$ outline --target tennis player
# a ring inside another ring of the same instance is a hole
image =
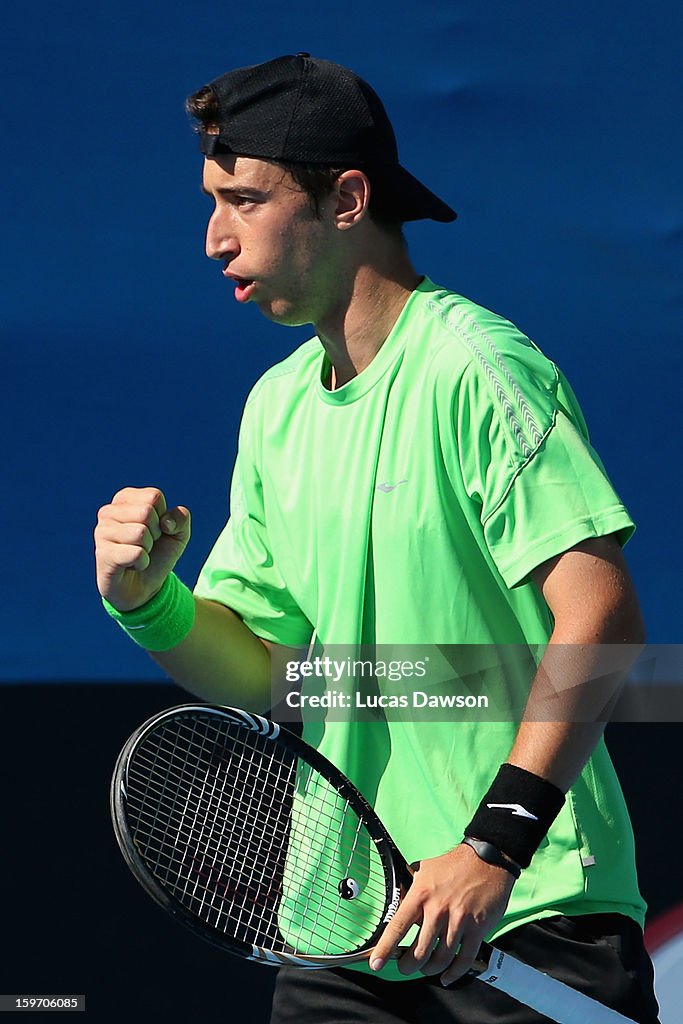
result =
[[[190,512],[169,504],[160,487],[124,488],[100,511],[96,534],[97,582],[107,609],[174,679],[202,698],[258,710],[271,706],[272,663],[316,637],[320,645],[398,645],[471,652],[510,646],[548,645],[529,686],[527,712],[506,722],[392,720],[311,722],[306,735],[361,788],[416,871],[414,884],[364,969],[313,972],[279,971],[273,1010],[273,1024],[440,1022],[530,1024],[542,1018],[503,993],[464,978],[483,938],[644,1024],[657,1022],[651,968],[641,940],[645,908],[636,881],[632,832],[619,785],[602,738],[604,693],[594,681],[611,673],[604,654],[643,641],[642,617],[621,549],[634,525],[592,448],[577,401],[561,372],[512,324],[415,270],[401,228],[410,220],[453,221],[456,212],[401,166],[392,127],[377,94],[351,70],[299,53],[224,74],[189,99],[204,156],[203,187],[213,203],[205,244],[237,301],[284,325],[313,324],[314,336],[260,379],[245,403],[229,518],[191,593],[172,571],[190,538]]]

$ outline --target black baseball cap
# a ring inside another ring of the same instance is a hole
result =
[[[212,127],[216,134],[200,129],[200,147],[205,156],[226,153],[280,161],[354,167],[365,171],[381,188],[383,203],[404,220],[431,219],[445,223],[456,219],[456,212],[400,165],[395,134],[383,104],[373,89],[355,73],[343,66],[301,53],[230,71],[208,84],[217,104],[218,123]]]

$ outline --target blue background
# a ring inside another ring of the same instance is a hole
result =
[[[512,319],[562,366],[579,396],[597,449],[640,527],[628,550],[653,642],[681,642],[679,611],[681,472],[680,392],[683,279],[681,4],[668,0],[651,5],[605,0],[601,3],[468,2],[323,6],[317,3],[241,5],[67,0],[3,4],[4,187],[0,192],[4,236],[3,399],[3,599],[0,677],[3,681],[154,679],[160,673],[103,615],[93,583],[92,532],[97,508],[124,484],[156,484],[193,511],[194,538],[178,569],[191,582],[226,515],[228,485],[242,400],[256,377],[308,335],[306,329],[284,330],[237,306],[219,272],[203,255],[203,229],[210,203],[199,191],[201,159],[182,107],[187,94],[227,69],[302,49],[350,65],[376,86],[394,120],[404,164],[460,211],[455,225],[415,224],[406,232],[417,269]]]

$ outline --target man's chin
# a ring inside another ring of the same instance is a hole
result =
[[[280,302],[259,301],[255,303],[264,317],[273,322],[283,326],[297,327],[312,323],[312,320],[290,306]]]

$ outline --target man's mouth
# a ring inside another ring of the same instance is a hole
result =
[[[249,298],[253,290],[255,283],[254,279],[243,277],[231,271],[227,267],[222,271],[223,275],[228,281],[233,283],[235,288],[235,299],[239,302],[246,302]]]
[[[252,279],[237,277],[232,278],[235,283],[235,299],[239,302],[246,302],[251,295],[256,282]]]

